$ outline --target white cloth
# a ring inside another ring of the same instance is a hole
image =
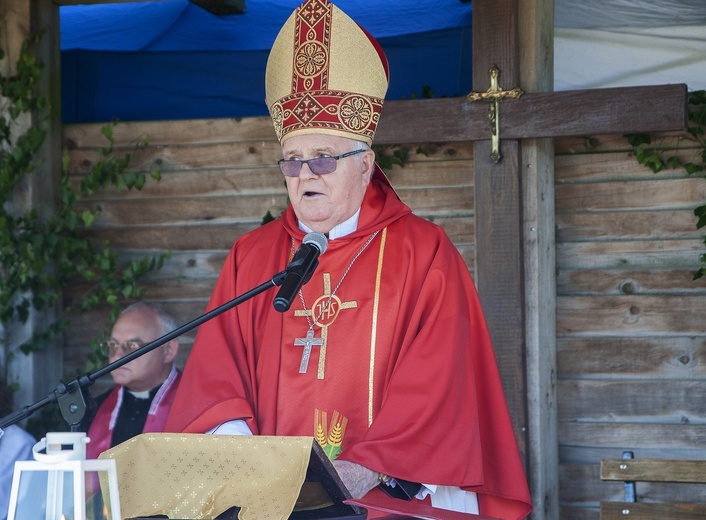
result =
[[[244,419],[238,419],[225,422],[205,432],[206,434],[229,435],[252,435],[252,432]]]
[[[33,460],[32,448],[36,442],[34,438],[17,425],[12,425],[4,429],[4,433],[0,438],[0,520],[6,520],[8,515],[10,495],[14,470],[15,461]]]

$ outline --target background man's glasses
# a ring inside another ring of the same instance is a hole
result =
[[[102,345],[105,351],[109,353],[114,353],[120,350],[129,353],[138,349],[143,345],[139,342],[134,340],[130,340],[120,343],[117,341],[112,339],[103,343]]]
[[[308,164],[310,171],[317,175],[329,174],[336,170],[338,160],[366,151],[365,149],[360,149],[336,156],[312,158],[307,160],[291,159],[282,159],[277,162],[283,175],[290,177],[298,177],[303,164]]]

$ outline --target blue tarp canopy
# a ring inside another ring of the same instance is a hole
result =
[[[246,0],[246,14],[217,16],[186,0],[167,0],[151,2],[64,6],[60,7],[61,33],[62,110],[64,123],[145,120],[255,116],[266,115],[264,84],[265,67],[269,50],[279,30],[301,0]],[[471,90],[471,3],[458,0],[341,0],[335,3],[377,39],[387,54],[390,65],[390,85],[386,99],[406,99],[421,95],[424,87],[429,87],[435,97],[465,94]]]

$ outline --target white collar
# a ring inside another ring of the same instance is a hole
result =
[[[333,240],[338,238],[342,238],[356,230],[360,214],[360,207],[357,212],[351,217],[345,221],[335,226],[331,229],[327,235],[329,240]],[[299,228],[306,233],[313,232],[306,225],[299,221]]]
[[[144,391],[138,392],[132,391],[126,388],[127,391],[136,398],[139,399],[145,399],[149,398],[150,395],[150,391]]]

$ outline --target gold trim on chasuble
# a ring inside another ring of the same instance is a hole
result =
[[[327,423],[327,412],[316,409],[314,426],[315,438],[324,450],[330,460],[334,460],[340,452],[347,422],[347,418],[339,414],[339,412],[334,410],[332,423],[329,430]],[[368,395],[368,427],[372,424],[373,416],[374,390],[374,379],[376,340],[378,320],[381,282],[381,278],[386,240],[387,227],[382,230],[380,249],[376,273],[371,335]],[[327,340],[327,330],[338,315],[339,310],[350,308],[357,308],[357,301],[341,302],[337,296],[333,295],[329,307],[321,318],[331,318],[327,323],[321,323],[314,317],[314,324],[321,326],[323,343],[320,347],[319,364],[317,379],[324,379],[324,364]],[[295,316],[317,316],[321,305],[325,305],[327,300],[331,297],[330,273],[324,273],[324,294],[316,300],[311,309],[303,310],[295,310]]]
[[[374,378],[376,342],[379,308],[379,301],[381,282],[381,277],[386,239],[387,228],[385,227],[382,232],[380,249],[378,261],[375,285],[374,302],[372,321],[371,337],[370,358],[369,383],[368,400],[368,426],[372,425],[373,417]]]

